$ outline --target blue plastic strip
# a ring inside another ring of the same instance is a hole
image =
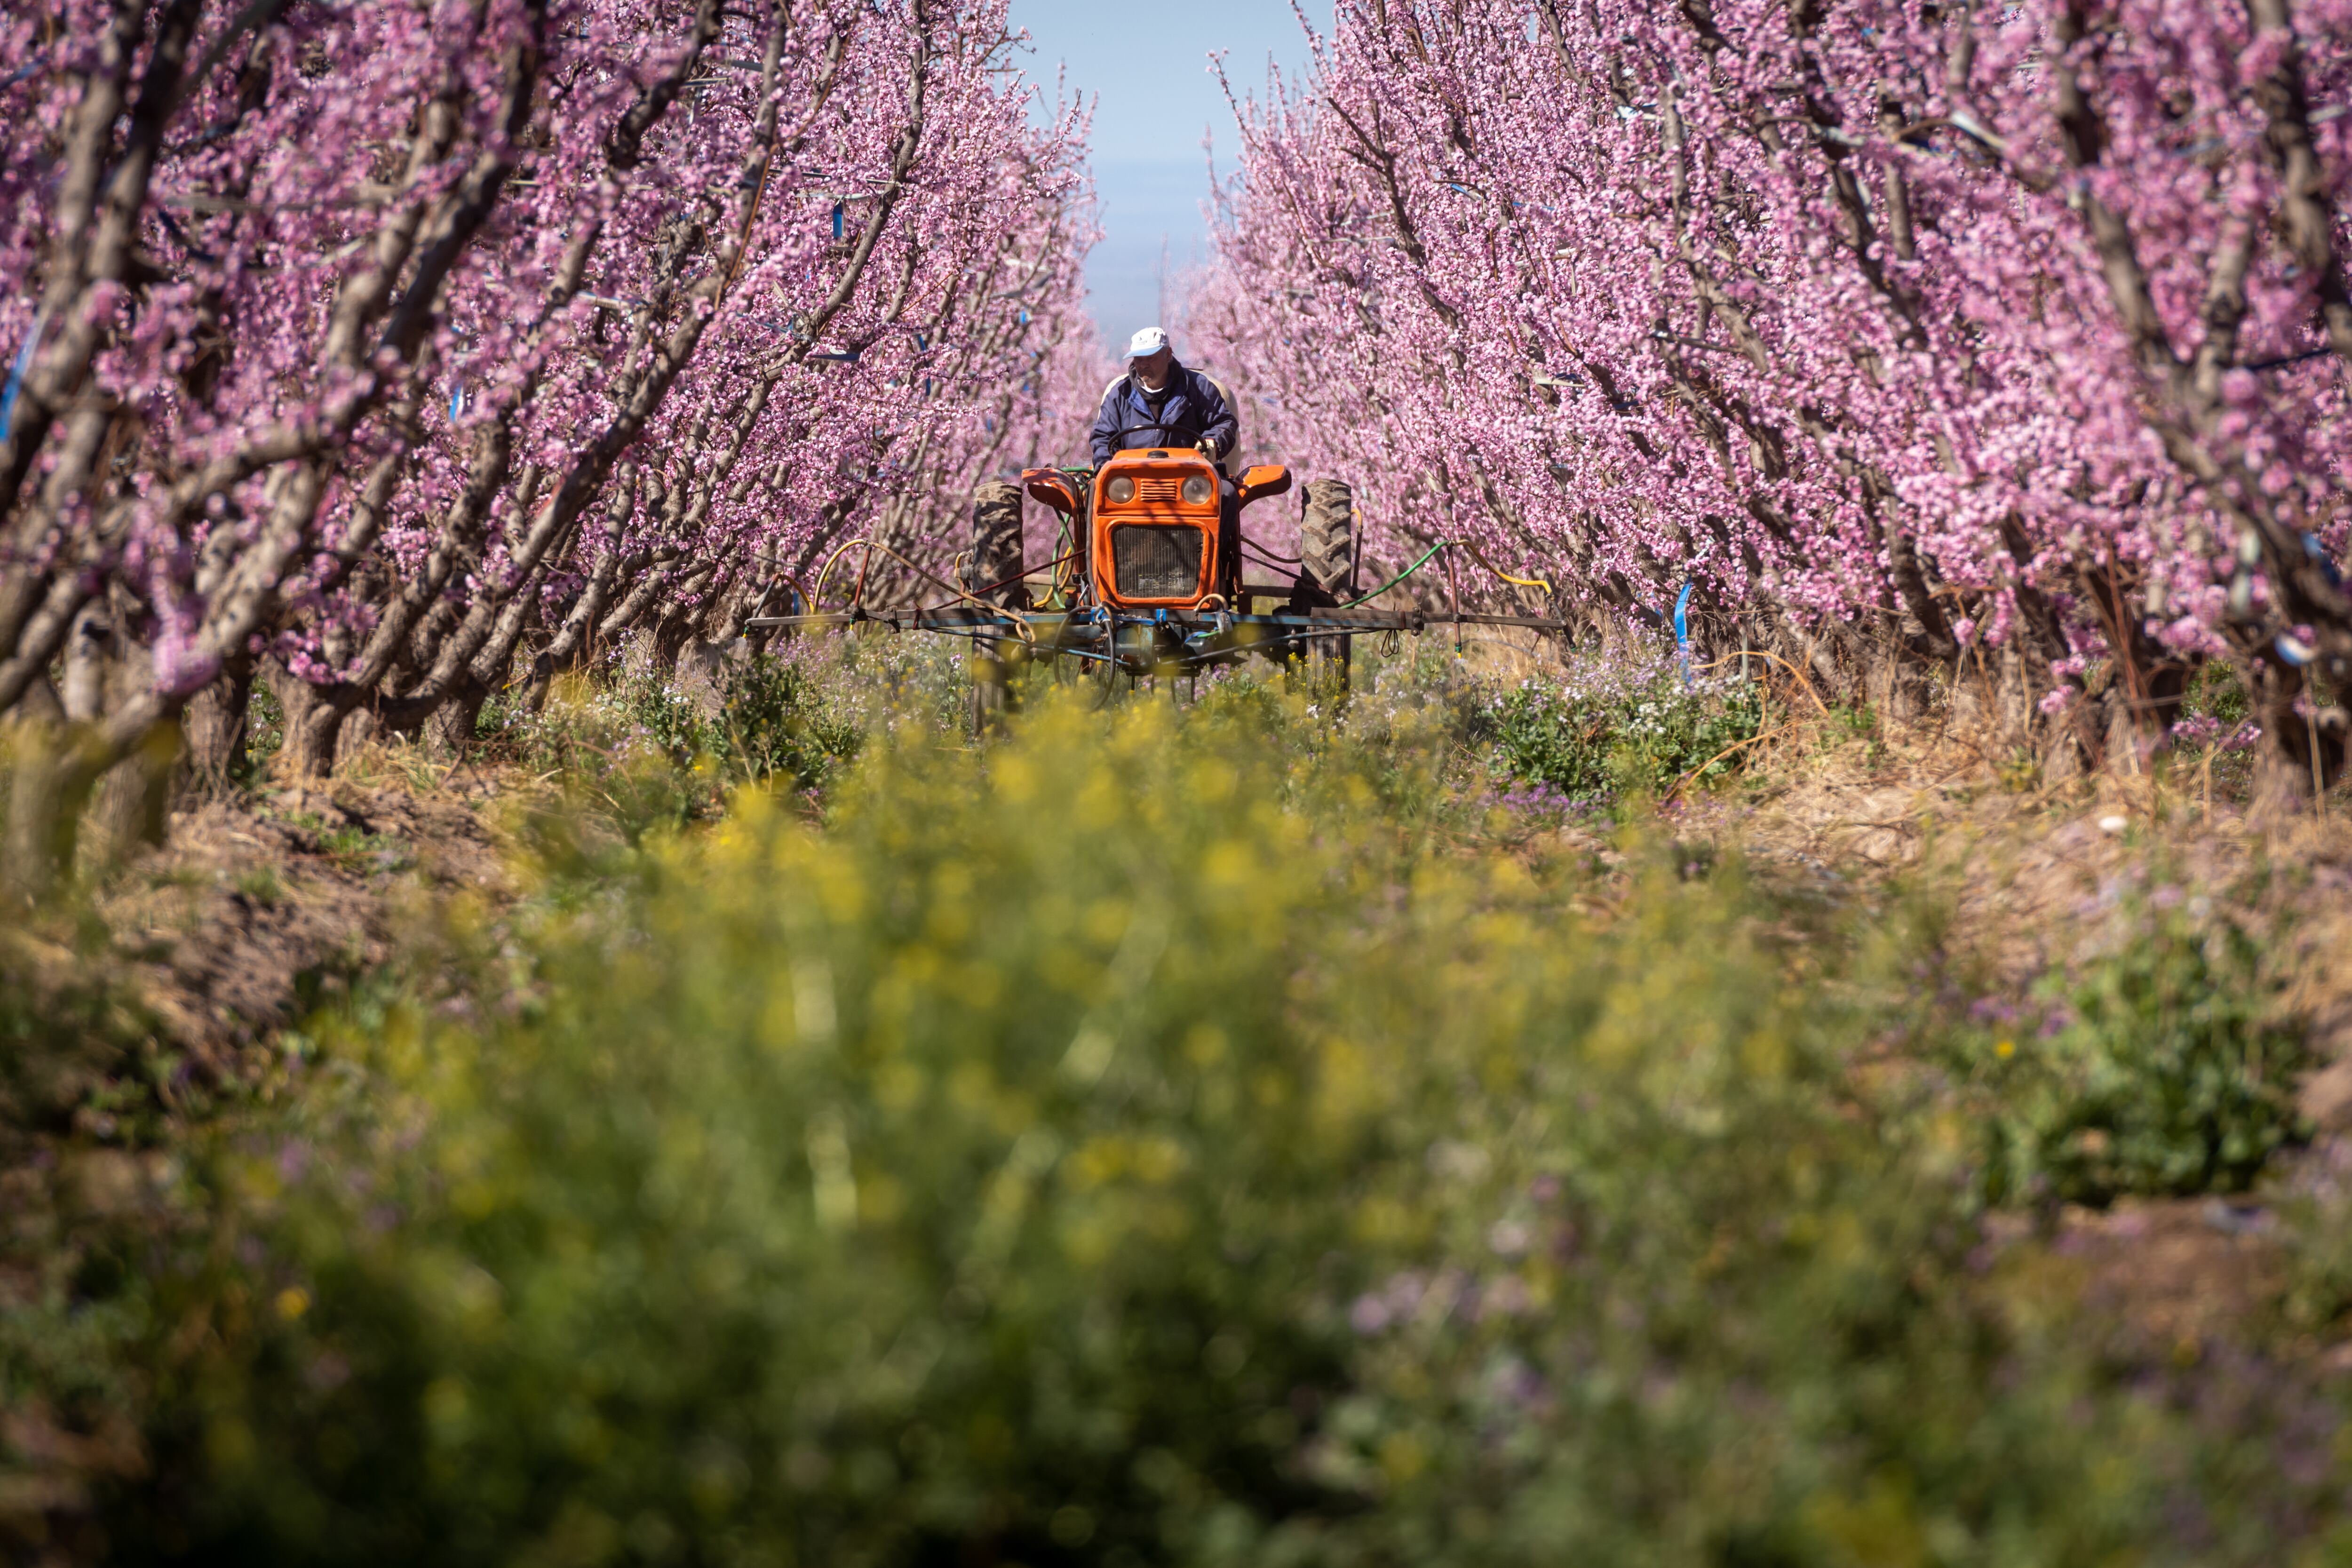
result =
[[[37,315],[13,363],[4,389],[0,389],[0,440],[5,439],[12,426],[14,408],[20,393],[23,380],[37,345],[45,323],[42,315]]]
[[[1683,683],[1687,687],[1690,682],[1689,659],[1689,646],[1686,617],[1686,611],[1693,591],[1693,584],[1687,581],[1681,588],[1675,603],[1673,617],[1673,626],[1677,646]]]

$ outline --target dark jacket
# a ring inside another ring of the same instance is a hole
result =
[[[1131,373],[1113,384],[1104,397],[1091,437],[1094,463],[1099,468],[1118,450],[1154,447],[1191,449],[1205,437],[1215,443],[1214,457],[1222,458],[1232,450],[1238,434],[1235,416],[1209,378],[1172,362],[1165,401],[1155,416]]]

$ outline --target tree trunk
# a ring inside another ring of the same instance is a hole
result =
[[[44,897],[54,884],[57,869],[72,853],[72,817],[59,809],[63,773],[56,755],[64,737],[62,728],[44,723],[22,723],[15,733],[5,844],[5,880],[13,902],[33,903]]]
[[[433,754],[450,761],[461,760],[472,746],[479,716],[489,692],[469,679],[463,679],[425,721],[425,733]]]
[[[306,699],[299,713],[292,704],[288,705],[284,751],[297,774],[307,779],[331,777],[338,757],[342,731],[350,710],[341,701],[312,694]]]
[[[1863,624],[1876,633],[1856,638],[1856,654],[1865,661],[1866,685],[1873,703],[1890,724],[1912,724],[1925,720],[1932,709],[1932,671],[1937,661],[1920,650],[1921,637],[1906,633],[1901,611],[1881,609]]]
[[[247,768],[254,662],[249,657],[227,666],[219,678],[192,699],[184,719],[187,765],[183,773],[184,795],[191,800],[217,799],[229,795]]]
[[[169,827],[172,786],[184,746],[178,724],[169,721],[153,729],[139,747],[114,765],[100,780],[81,848],[86,866],[95,869],[116,864],[139,847],[163,843]]]
[[[2025,657],[2014,638],[1998,647],[1990,671],[1996,693],[1998,710],[2004,733],[2011,745],[2030,746],[2033,743],[2037,716],[2036,700]]]
[[[63,726],[65,720],[63,705],[56,688],[44,671],[29,682],[14,710],[0,718],[0,724],[11,720],[49,726]]]
[[[273,661],[269,667],[269,683],[278,700],[283,717],[283,742],[280,754],[298,778],[323,778],[331,774],[343,721],[351,708],[346,701],[327,694]]]
[[[2351,731],[2342,709],[2305,710],[2310,693],[2302,669],[2267,658],[2258,658],[2239,670],[2248,691],[2251,714],[2263,731],[2255,754],[2252,810],[2254,815],[2286,815],[2302,809],[2315,798],[2315,785],[2324,789],[2343,777]]]
[[[60,693],[67,721],[77,725],[99,722],[106,711],[107,668],[115,649],[112,627],[104,605],[94,598],[79,611],[68,637],[64,654],[64,677]]]

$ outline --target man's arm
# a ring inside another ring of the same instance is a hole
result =
[[[1222,458],[1232,451],[1236,444],[1238,429],[1237,417],[1213,383],[1206,376],[1194,373],[1192,378],[1202,414],[1202,438],[1213,444],[1212,458]]]
[[[1115,383],[1103,398],[1091,435],[1091,447],[1095,466],[1098,468],[1106,464],[1116,450],[1124,429],[1119,405],[1123,383]]]

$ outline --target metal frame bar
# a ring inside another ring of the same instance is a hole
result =
[[[1405,631],[1421,634],[1433,626],[1491,625],[1565,632],[1564,621],[1472,612],[1393,612],[1305,606],[1293,613],[1203,615],[1164,609],[1147,615],[1124,614],[1106,606],[1086,614],[1003,610],[989,614],[970,605],[950,607],[855,611],[747,618],[745,629],[843,628],[862,623],[966,637],[1019,640],[1032,656],[1067,656],[1105,663],[1138,675],[1153,671],[1182,673],[1257,654],[1278,656],[1305,650],[1309,637]],[[1128,626],[1176,634],[1177,647],[1123,652],[1118,646],[1119,630]],[[1202,634],[1222,637],[1244,626],[1273,629],[1276,637],[1197,647],[1192,639]],[[1074,623],[1088,627],[1089,635],[1079,640],[1066,637]],[[1107,648],[1078,646],[1080,642],[1108,645]]]
[[[1226,624],[1289,626],[1326,633],[1398,631],[1423,632],[1430,626],[1451,625],[1494,625],[1557,631],[1570,629],[1560,620],[1472,612],[1452,613],[1364,611],[1311,607],[1297,614],[1255,615],[1235,613],[1225,616]],[[955,631],[987,626],[1003,626],[1005,635],[1017,636],[1016,623],[1037,629],[1066,625],[1075,617],[1066,613],[1003,611],[983,621],[977,610],[959,608],[834,612],[800,616],[751,617],[744,624],[747,630],[799,627],[840,628],[867,621],[898,630]],[[1217,617],[1171,611],[1164,622],[1154,616],[1112,615],[1112,625],[1180,626],[1191,628],[1215,627]]]

